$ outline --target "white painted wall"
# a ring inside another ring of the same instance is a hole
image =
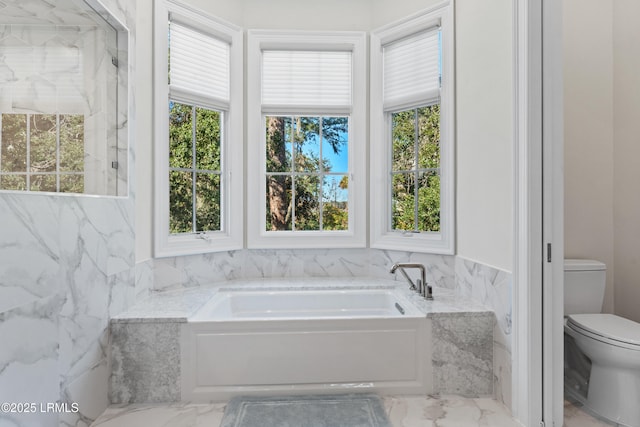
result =
[[[613,4],[613,59],[614,63],[613,108],[613,124],[614,152],[613,160],[614,212],[614,264],[615,276],[614,303],[615,313],[633,320],[640,322],[640,311],[638,307],[640,300],[640,275],[638,269],[640,265],[640,77],[640,3],[636,0],[616,0]]]
[[[186,0],[182,3],[190,5],[218,18],[222,19],[239,26],[242,26],[244,18],[243,11],[243,6],[244,2],[240,0]]]
[[[510,0],[458,0],[456,8],[456,62],[457,120],[457,252],[460,256],[512,272],[512,202],[513,164],[512,160],[513,128],[512,6]]]
[[[401,1],[385,0],[370,0],[371,14],[371,28],[374,29],[395,21],[399,20],[440,3],[442,0],[405,0]]]
[[[152,78],[153,74],[152,13],[152,0],[137,0],[137,7],[141,12],[137,13],[136,22],[137,45],[135,53],[138,67],[135,84],[137,92],[137,115],[136,119],[137,123],[135,135],[136,141],[136,169],[130,173],[134,174],[135,183],[131,187],[135,193],[135,211],[136,237],[135,242],[136,262],[142,262],[152,258],[153,236],[152,232],[153,218],[152,206],[153,182],[152,166],[153,160],[153,119],[152,115],[153,107],[153,82]]]
[[[508,271],[512,270],[512,10],[510,0],[457,0],[456,14],[457,86],[457,193],[458,253],[466,258]],[[437,4],[440,0],[353,0],[346,2],[339,0],[314,1],[310,0],[247,0],[241,1],[219,0],[184,0],[188,4],[246,28],[281,28],[327,30],[370,30]],[[136,177],[139,202],[136,210],[137,230],[137,260],[141,261],[151,257],[151,219],[150,196],[153,191],[150,167],[139,167]],[[151,119],[142,117],[139,135],[139,158],[143,161],[151,159]],[[150,46],[151,12],[140,15],[138,24],[142,40],[140,45]],[[150,82],[144,81],[139,102],[150,106]],[[150,76],[150,62],[141,57],[140,63],[149,68],[141,70],[140,76]],[[151,0],[143,0],[146,9]]]
[[[599,260],[607,264],[607,285],[603,310],[607,312],[613,312],[614,254],[613,178],[614,156],[613,87],[614,80],[613,53],[613,2],[600,0],[564,0],[564,29],[565,163],[565,258],[586,258]]]
[[[244,27],[248,29],[270,29],[319,30],[353,30],[368,31],[371,27],[371,16],[372,10],[370,0],[325,0],[321,1],[311,0],[243,0]]]

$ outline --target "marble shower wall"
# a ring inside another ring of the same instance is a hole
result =
[[[130,189],[130,198],[91,197],[19,193],[0,193],[0,337],[0,402],[76,402],[79,407],[79,412],[22,414],[0,413],[0,425],[28,427],[88,426],[107,406],[109,370],[107,354],[109,318],[133,305],[136,295],[144,295],[149,288],[136,287],[136,276],[143,278],[149,271],[135,265],[134,196]],[[119,2],[115,0],[102,0],[106,7],[131,29],[129,37],[134,38],[135,2]],[[35,3],[28,0],[21,3],[33,9]],[[53,19],[61,19],[60,15],[49,11]],[[130,105],[133,114],[134,98],[131,92]],[[135,64],[128,64],[131,77]]]
[[[513,279],[511,273],[501,270],[457,256],[455,260],[455,271],[456,291],[462,295],[473,298],[494,311],[496,318],[493,337],[494,381],[494,394],[497,399],[511,409],[511,396],[512,364],[511,360],[512,338],[512,295]]]

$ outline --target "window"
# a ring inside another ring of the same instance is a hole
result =
[[[1,114],[0,153],[0,190],[10,190],[84,193],[84,115],[64,114]]]
[[[366,190],[365,90],[366,68],[364,52],[365,37],[364,33],[319,33],[260,31],[250,31],[248,47],[248,88],[249,94],[248,135],[250,152],[255,154],[248,158],[248,245],[253,248],[350,247],[364,247],[366,240]]]
[[[451,7],[447,1],[429,12],[408,20],[379,29],[372,34],[371,51],[371,201],[372,247],[449,254],[454,252],[454,224],[453,192],[454,186],[453,73],[452,16]]]
[[[392,133],[392,156],[390,177],[391,185],[391,230],[415,232],[440,232],[440,152],[439,147],[440,103],[428,106],[391,113]]]
[[[302,230],[348,230],[348,117],[266,116],[266,151],[265,155],[266,167],[266,206],[265,231]]]
[[[206,16],[202,13],[169,1],[157,11],[156,56],[156,145],[156,256],[164,256],[236,249],[242,247],[242,34],[240,29]]]

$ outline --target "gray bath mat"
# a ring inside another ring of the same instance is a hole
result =
[[[220,427],[391,427],[380,398],[371,394],[353,394],[349,395],[296,396],[280,397],[237,397],[232,399],[227,406]]]

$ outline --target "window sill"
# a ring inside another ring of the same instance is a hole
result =
[[[155,258],[161,258],[177,256],[194,255],[217,252],[223,252],[243,249],[243,243],[241,239],[233,238],[224,234],[210,233],[208,234],[194,234],[170,236],[163,242],[159,242],[155,250]]]
[[[339,248],[366,248],[366,239],[357,237],[354,233],[348,232],[316,232],[312,231],[306,232],[303,231],[291,232],[266,232],[249,238],[247,247],[250,249],[307,249],[320,248],[324,249]]]
[[[421,234],[394,232],[389,232],[372,238],[371,248],[380,249],[425,253],[447,255],[455,255],[455,250],[453,242],[444,238],[442,234]]]

